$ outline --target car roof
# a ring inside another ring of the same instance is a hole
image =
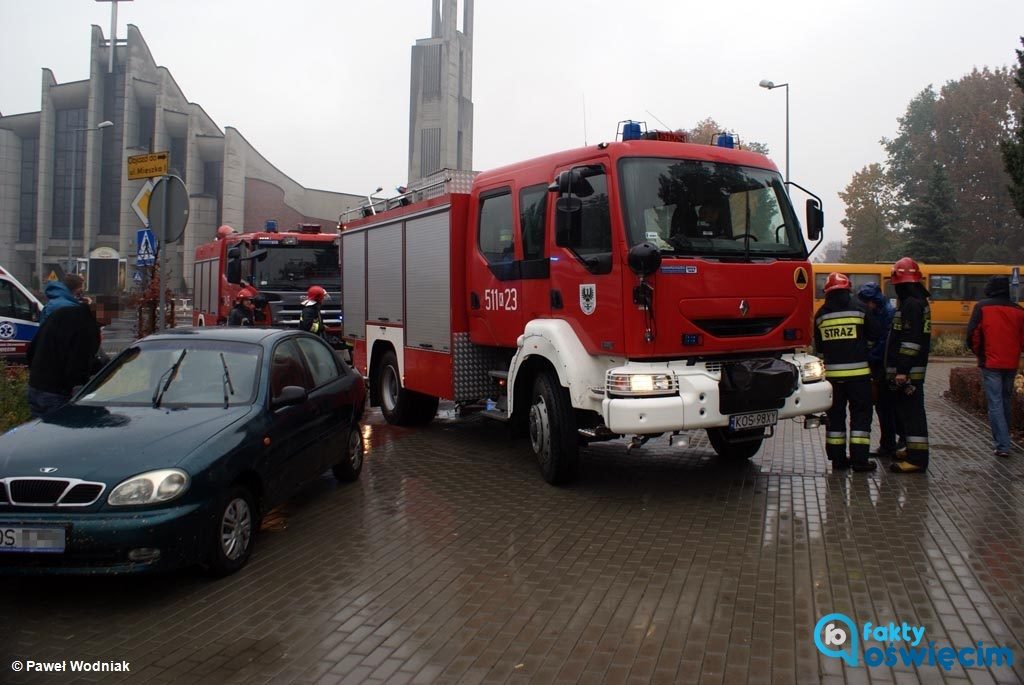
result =
[[[283,338],[302,333],[295,329],[287,329],[256,327],[241,327],[210,326],[206,327],[178,327],[146,336],[142,341],[179,341],[183,338],[202,340],[237,342],[264,345],[270,345]]]

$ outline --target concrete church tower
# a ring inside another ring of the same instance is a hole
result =
[[[472,91],[472,50],[473,0],[464,0],[463,31],[457,29],[457,0],[433,0],[431,38],[417,40],[412,50],[409,151],[409,184],[443,169],[471,170],[473,118]]]

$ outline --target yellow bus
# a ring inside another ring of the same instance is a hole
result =
[[[948,265],[920,263],[925,285],[931,293],[932,334],[964,334],[975,302],[984,298],[984,288],[992,274],[1011,276],[1014,266],[982,263]],[[815,309],[822,304],[824,296],[823,287],[828,273],[836,271],[846,274],[851,280],[854,292],[862,285],[869,282],[879,283],[888,297],[895,303],[895,292],[890,282],[891,262],[870,264],[814,263],[813,267],[815,288]]]

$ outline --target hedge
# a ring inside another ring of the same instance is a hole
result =
[[[982,383],[981,369],[974,367],[955,367],[950,370],[950,380],[948,397],[962,407],[987,418],[987,403]],[[1024,427],[1024,376],[1018,374],[1015,380],[1014,386],[1012,413],[1012,425],[1017,428]]]

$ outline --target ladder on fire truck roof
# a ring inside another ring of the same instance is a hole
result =
[[[389,198],[377,198],[367,197],[368,202],[355,208],[347,210],[339,215],[339,224],[343,224],[350,219],[367,217],[399,207],[453,193],[469,194],[474,179],[479,172],[449,169],[443,169],[419,180],[407,187],[400,187],[396,189],[400,194]]]

